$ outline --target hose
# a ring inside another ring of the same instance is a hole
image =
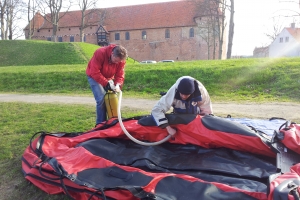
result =
[[[126,129],[124,126],[124,125],[122,121],[121,114],[121,103],[122,95],[122,91],[120,91],[119,94],[119,100],[117,112],[118,112],[118,118],[121,128],[125,134],[126,134],[128,138],[132,140],[134,142],[141,145],[150,146],[158,145],[163,143],[167,141],[171,138],[171,135],[166,136],[165,138],[159,141],[155,142],[145,142],[138,140],[131,135]]]

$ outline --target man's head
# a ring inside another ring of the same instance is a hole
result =
[[[118,46],[114,47],[114,48],[111,55],[111,60],[113,63],[117,63],[122,61],[126,59],[128,55],[127,54],[127,50],[122,46]]]
[[[182,99],[185,100],[192,94],[195,90],[194,80],[186,78],[184,78],[179,82],[178,89],[178,90]]]

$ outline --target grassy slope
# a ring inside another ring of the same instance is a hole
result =
[[[300,67],[300,58],[283,58],[274,60],[270,59],[243,59],[218,61],[198,61],[169,63],[151,64],[147,65],[143,64],[127,64],[126,69],[126,78],[123,90],[127,96],[137,96],[147,98],[157,98],[160,91],[167,91],[180,76],[187,75],[193,76],[199,80],[205,85],[213,100],[237,101],[241,100],[260,101],[300,101]],[[77,94],[91,94],[86,78],[85,73],[86,64],[79,64],[75,65],[50,65],[3,67],[0,68],[0,92],[31,93],[54,93]]]
[[[16,40],[10,41],[6,40],[2,40],[0,43],[0,66],[25,66],[40,65],[73,64],[86,64],[92,56],[94,52],[99,46],[93,44],[77,42],[61,42],[55,43],[47,41],[40,41]],[[133,62],[131,58],[129,62]]]
[[[298,77],[300,77],[300,58],[262,59],[208,60],[210,61],[197,61],[151,64],[139,64],[130,58],[127,60],[126,73],[126,79],[123,89],[127,95],[154,98],[159,97],[159,92],[168,90],[178,77],[185,75],[190,75],[201,81],[206,87],[214,100],[224,100],[228,101],[239,100],[262,101],[300,101],[300,81]],[[85,69],[88,61],[99,46],[86,43],[72,43],[68,42],[56,43],[45,41],[30,41],[20,40],[18,41],[0,41],[0,67],[0,92],[35,93],[58,93],[81,94],[92,94],[86,80]]]

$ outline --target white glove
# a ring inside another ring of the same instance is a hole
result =
[[[120,86],[119,84],[116,84],[115,89],[116,92],[120,92],[121,91]]]
[[[110,86],[111,90],[115,91],[116,89],[115,84],[114,86],[114,81],[113,80],[109,80],[108,82]]]

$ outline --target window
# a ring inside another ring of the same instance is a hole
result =
[[[194,28],[190,28],[189,33],[189,37],[194,37]]]
[[[60,35],[58,38],[58,42],[62,42],[62,37]]]
[[[279,42],[282,43],[283,42],[283,38],[281,37]]]
[[[106,35],[102,33],[98,35],[98,40],[105,40],[106,39]]]
[[[171,30],[167,29],[165,31],[165,38],[170,38],[170,31]]]
[[[125,34],[125,38],[126,40],[130,40],[130,36],[129,32],[126,32]]]
[[[147,36],[146,31],[142,31],[142,39],[147,39]]]
[[[120,33],[115,33],[115,40],[120,40]]]
[[[286,37],[285,40],[285,42],[289,42],[289,37]]]
[[[48,36],[47,41],[51,41],[51,37],[49,37]]]
[[[84,35],[84,42],[86,42],[86,35]]]
[[[74,36],[70,36],[70,42],[74,42]]]

